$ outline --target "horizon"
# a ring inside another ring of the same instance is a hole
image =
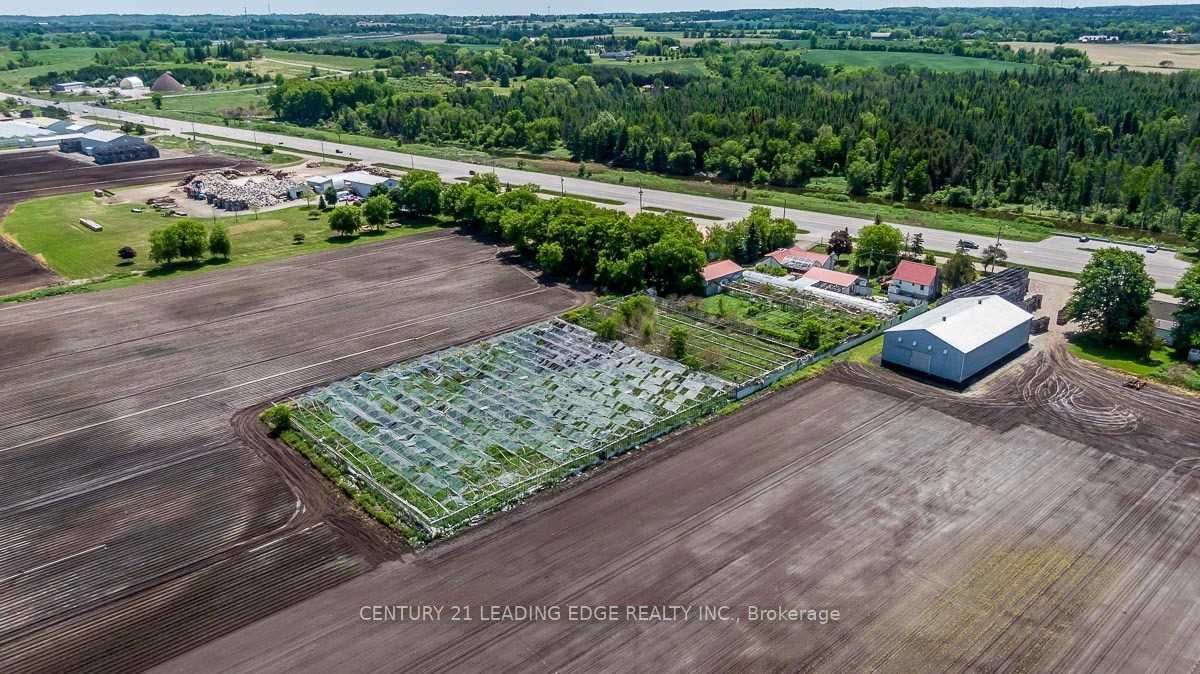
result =
[[[476,16],[569,16],[583,14],[623,13],[645,15],[689,11],[816,9],[841,11],[910,8],[946,9],[1001,8],[1028,9],[1083,9],[1097,7],[1175,7],[1194,6],[1200,3],[1124,0],[1100,1],[1075,4],[1037,0],[1022,2],[1000,1],[964,2],[953,0],[917,3],[846,0],[802,6],[790,1],[776,2],[757,0],[746,2],[729,2],[676,0],[647,11],[641,3],[624,0],[617,2],[596,3],[583,0],[552,4],[534,0],[518,3],[489,0],[482,2],[464,2],[457,0],[441,4],[438,11],[419,9],[387,10],[393,4],[380,0],[368,0],[359,5],[365,9],[355,12],[328,11],[328,4],[312,0],[257,0],[252,3],[241,0],[217,0],[204,12],[187,11],[187,7],[164,10],[162,6],[176,4],[159,0],[121,0],[108,4],[116,6],[108,11],[96,12],[95,3],[84,0],[66,0],[56,5],[59,11],[53,14],[36,14],[0,8],[0,17],[22,17],[42,19],[65,17],[117,15],[128,16],[257,16],[291,15],[356,16],[396,16],[410,14],[465,17]]]

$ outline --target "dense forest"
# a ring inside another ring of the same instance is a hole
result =
[[[1193,41],[1200,32],[1200,5],[1168,5],[1142,7],[1126,6],[1062,8],[1028,7],[889,8],[869,10],[839,10],[810,8],[672,12],[660,13],[593,13],[574,15],[451,16],[430,14],[367,15],[291,14],[249,15],[157,15],[13,16],[0,19],[0,39],[18,38],[35,40],[42,36],[73,34],[81,46],[111,46],[117,42],[153,37],[181,40],[218,40],[238,37],[250,40],[304,39],[336,35],[382,36],[421,33],[446,33],[459,42],[514,40],[542,35],[559,38],[611,35],[614,23],[631,23],[652,32],[683,31],[692,37],[736,37],[768,31],[782,38],[864,36],[873,31],[890,31],[897,37],[956,39],[967,33],[993,40],[1071,41],[1083,34],[1110,34],[1124,41],[1149,42],[1179,39]]]
[[[916,37],[956,38],[965,33],[980,33],[992,40],[1071,41],[1083,34],[1117,35],[1123,41],[1154,42],[1164,40],[1164,31],[1200,32],[1200,8],[1195,5],[1165,5],[1161,6],[1096,6],[1069,8],[1035,7],[948,7],[942,8],[904,7],[867,10],[838,10],[814,8],[675,12],[632,16],[630,20],[650,31],[686,31],[698,37],[724,37],[763,31],[807,31],[822,35],[833,35],[841,32],[863,36],[870,31],[892,31],[895,38]]]
[[[1185,215],[1200,208],[1200,74],[1181,73],[1168,77],[1130,72],[1090,72],[1067,68],[1045,68],[997,73],[978,72],[942,73],[900,67],[845,71],[807,62],[794,53],[771,49],[719,49],[709,52],[706,65],[716,76],[640,84],[571,64],[572,51],[564,58],[548,52],[536,59],[537,76],[505,96],[485,87],[414,93],[396,92],[386,82],[290,80],[270,96],[271,108],[283,119],[304,124],[332,121],[347,130],[367,130],[408,142],[454,142],[485,148],[523,148],[540,153],[561,144],[577,159],[678,175],[703,175],[749,184],[801,187],[816,176],[845,176],[851,195],[898,201],[921,201],[960,207],[987,207],[1003,203],[1038,204],[1087,214],[1097,221],[1172,232],[1185,226]],[[533,60],[509,53],[512,76],[521,76]]]

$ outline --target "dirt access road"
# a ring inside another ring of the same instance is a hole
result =
[[[296,494],[277,467],[239,441],[230,422],[237,411],[290,392],[538,320],[571,307],[579,300],[571,291],[534,282],[523,270],[497,261],[495,247],[445,231],[99,293],[57,297],[0,309],[0,478],[0,672],[139,670],[368,570],[378,559],[360,537],[346,537],[341,521],[327,519],[328,492]]]
[[[1132,393],[1107,374],[1067,359],[1059,347],[1038,352],[987,397],[963,397],[909,381],[881,369],[846,366],[635,454],[571,488],[536,499],[460,539],[405,557],[160,667],[165,672],[576,671],[1187,671],[1200,656],[1200,482],[1192,473],[1200,463],[1200,404],[1153,389]],[[750,607],[839,610],[841,619],[822,621],[754,615]],[[559,618],[503,620],[504,607],[558,607]],[[616,619],[570,619],[571,607],[617,607]],[[440,607],[440,617],[382,612],[382,606]],[[726,607],[725,619],[700,616],[701,607]],[[629,607],[673,607],[683,609],[629,615]]]
[[[102,166],[49,151],[18,152],[0,152],[0,221],[16,203],[32,198],[147,182],[179,180],[197,171],[237,165],[238,161],[220,157],[203,156],[141,161]],[[7,241],[0,240],[0,295],[7,295],[51,284],[59,280],[58,276],[20,248]]]

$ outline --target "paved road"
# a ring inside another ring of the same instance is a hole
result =
[[[295,149],[334,154],[337,149],[350,158],[435,171],[448,181],[468,175],[470,171],[494,170],[502,182],[513,184],[535,184],[547,192],[563,191],[576,195],[622,201],[627,210],[636,210],[640,201],[643,206],[710,215],[723,220],[745,217],[752,205],[744,202],[655,190],[640,190],[636,186],[607,184],[583,179],[485,166],[468,162],[423,157],[400,152],[298,138],[291,136],[175,120],[97,107],[81,103],[68,103],[60,105],[80,114],[138,122],[164,128],[177,133],[197,132],[237,140],[261,143],[283,143]],[[1040,242],[1024,242],[1005,239],[1001,240],[1012,262],[1053,269],[1077,271],[1086,263],[1095,248],[1109,244],[1095,243],[1081,244],[1073,238],[1055,236]],[[810,233],[809,238],[823,241],[833,230],[847,228],[853,233],[870,221],[858,218],[789,209],[786,215]],[[1145,254],[1148,271],[1161,288],[1173,286],[1187,268],[1188,264],[1166,251],[1155,254]],[[938,250],[952,250],[960,238],[968,238],[986,246],[986,238],[904,225],[897,225],[905,234],[923,232],[926,247]],[[777,217],[784,215],[783,209],[776,207],[771,209]],[[1142,248],[1134,246],[1117,246],[1140,252]],[[52,102],[28,99],[46,105]]]

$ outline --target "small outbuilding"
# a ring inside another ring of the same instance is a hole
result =
[[[853,274],[827,269],[823,267],[811,267],[802,277],[814,287],[834,292],[855,296],[868,296],[872,294],[871,287],[865,278]]]
[[[1033,316],[998,295],[955,299],[885,331],[882,360],[886,364],[959,385],[1027,345]]]
[[[833,270],[835,261],[833,256],[806,250],[800,247],[792,247],[775,250],[769,253],[756,263],[774,268],[780,268],[795,272],[804,272],[813,267],[819,267]]]
[[[722,283],[736,280],[743,275],[744,269],[733,261],[727,259],[712,262],[705,266],[702,271],[705,287],[705,296],[715,295],[720,292]]]

